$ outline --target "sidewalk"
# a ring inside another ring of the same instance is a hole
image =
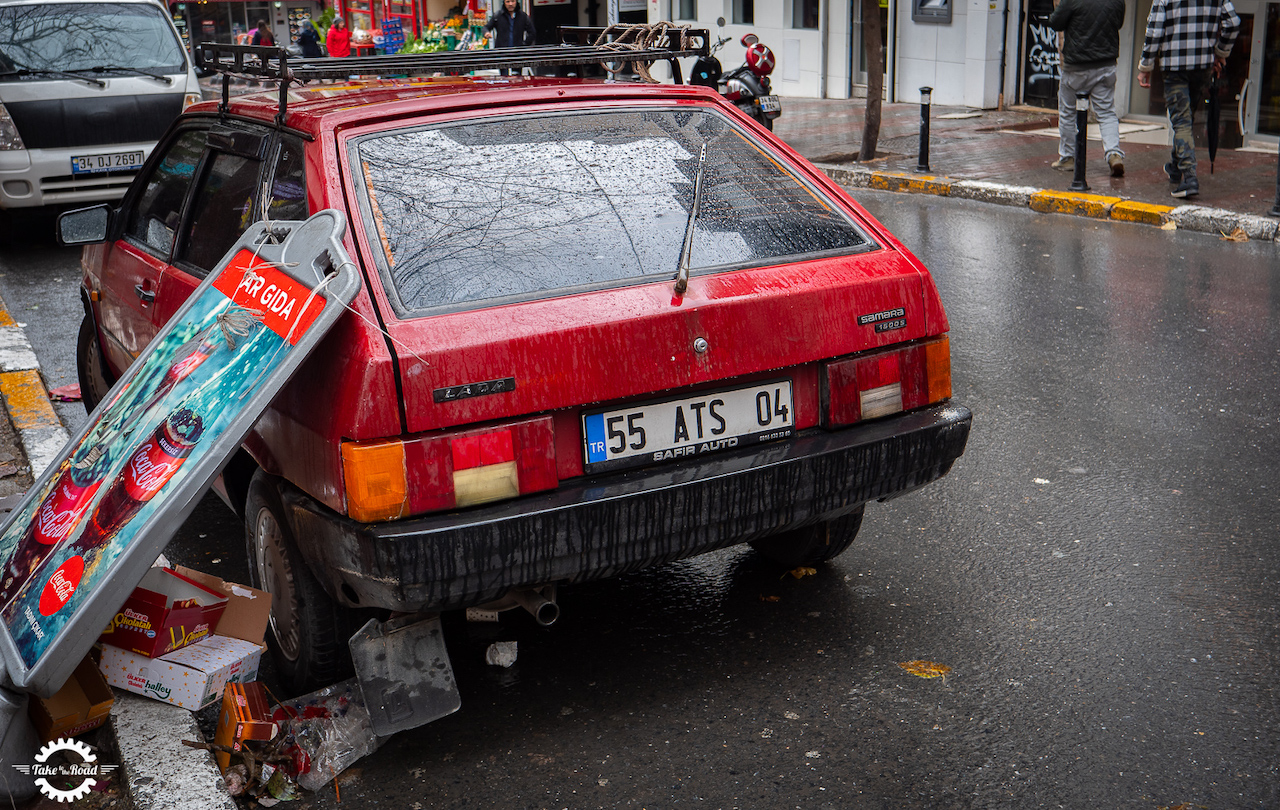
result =
[[[1068,192],[1074,175],[1053,170],[1049,164],[1057,159],[1056,111],[1025,107],[999,111],[934,106],[931,111],[929,157],[931,174],[949,180],[978,181],[1026,189]],[[1201,194],[1188,200],[1174,199],[1162,166],[1170,157],[1166,130],[1146,124],[1121,127],[1126,170],[1124,178],[1110,178],[1099,140],[1087,142],[1087,180],[1091,194],[1159,206],[1192,206],[1280,222],[1280,218],[1266,216],[1276,201],[1277,152],[1218,150],[1214,172],[1210,174],[1207,148],[1197,148]],[[919,144],[920,106],[913,104],[884,104],[876,160],[857,164],[865,114],[865,100],[827,100],[784,98],[782,115],[775,123],[775,132],[808,159],[820,165],[845,185],[873,185],[850,180],[850,173],[916,174]],[[1036,130],[1050,130],[1050,134],[1037,134]]]

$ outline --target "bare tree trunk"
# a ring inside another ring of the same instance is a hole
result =
[[[862,0],[862,24],[867,66],[867,88],[866,111],[863,136],[858,158],[860,162],[874,159],[878,141],[881,118],[881,107],[883,91],[883,62],[879,0]]]

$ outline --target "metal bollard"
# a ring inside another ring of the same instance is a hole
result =
[[[1090,187],[1086,184],[1086,160],[1087,122],[1089,105],[1088,94],[1078,94],[1076,100],[1076,120],[1077,128],[1075,150],[1074,175],[1070,190],[1075,191],[1089,191]]]
[[[918,162],[916,172],[929,172],[929,142],[931,97],[932,87],[920,87],[921,101],[921,115]]]
[[[1276,189],[1274,205],[1268,213],[1269,216],[1280,217],[1280,149],[1278,149],[1277,162],[1277,166]]]

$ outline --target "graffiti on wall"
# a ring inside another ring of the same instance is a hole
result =
[[[1047,15],[1031,14],[1028,21],[1028,28],[1024,95],[1027,100],[1042,99],[1056,102],[1058,84],[1060,76],[1059,65],[1060,58],[1057,47],[1057,32],[1047,24]]]

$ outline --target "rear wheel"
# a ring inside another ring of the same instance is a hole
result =
[[[831,560],[845,551],[855,540],[861,525],[865,507],[860,506],[856,511],[842,517],[767,537],[750,543],[754,549],[769,559],[789,567],[813,565]]]
[[[350,676],[353,670],[347,642],[360,618],[357,612],[335,603],[324,590],[303,559],[291,531],[273,478],[259,469],[251,478],[246,499],[246,536],[251,580],[255,586],[272,594],[272,603],[267,641],[275,660],[281,681],[295,694],[312,691]]]
[[[107,394],[115,381],[108,370],[101,348],[95,324],[90,316],[86,314],[80,327],[77,344],[77,373],[81,394],[81,400],[87,412],[91,413]]]

